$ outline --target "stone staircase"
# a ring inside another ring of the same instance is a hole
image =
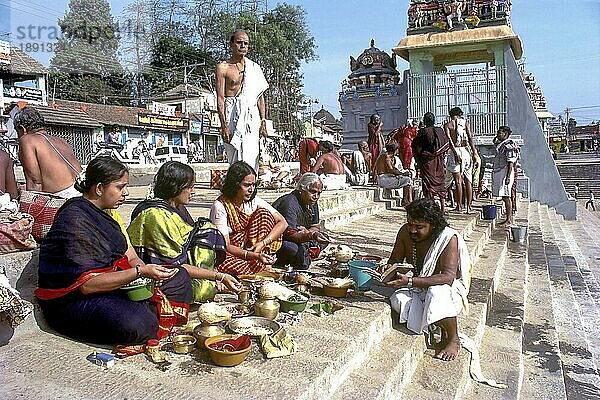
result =
[[[596,198],[600,197],[600,158],[573,159],[556,160],[556,163],[561,179],[568,194],[573,196],[575,184],[579,183],[580,188],[579,193],[579,199],[587,200],[589,197],[589,191],[593,192]]]
[[[598,398],[600,384],[598,370],[600,321],[597,309],[599,302],[597,247],[600,224],[592,213],[584,214],[585,223],[566,221],[545,206],[521,200],[515,222],[528,227],[529,235],[525,246],[509,241],[506,231],[495,227],[495,222],[481,219],[479,215],[449,215],[450,224],[464,235],[474,262],[469,300],[470,314],[459,317],[459,328],[479,345],[483,372],[488,377],[508,384],[508,389],[498,389],[475,383],[469,376],[469,354],[463,349],[456,361],[445,362],[432,358],[433,351],[427,348],[423,335],[414,335],[392,321],[390,307],[383,297],[372,292],[351,292],[347,298],[336,301],[343,309],[325,318],[304,312],[301,322],[287,328],[298,345],[298,353],[286,358],[265,360],[256,346],[242,365],[232,368],[220,368],[212,365],[204,351],[197,350],[190,356],[170,355],[174,365],[162,373],[140,355],[121,360],[112,368],[103,371],[85,360],[85,356],[99,347],[69,340],[48,329],[37,307],[34,317],[18,328],[11,342],[0,349],[0,362],[3,372],[0,398],[163,398],[168,397],[214,399],[388,399],[411,398],[442,399],[585,399]],[[407,217],[393,197],[387,200],[372,188],[360,188],[336,193],[326,192],[320,200],[325,226],[335,240],[367,254],[388,256],[399,228]],[[26,299],[32,299],[32,291],[36,284],[35,255],[34,251],[27,258],[21,254],[14,263],[25,267],[25,273],[14,271],[9,277]],[[193,216],[207,215],[209,204],[218,192],[201,189],[191,208]],[[263,191],[260,195],[271,202],[285,192]],[[314,295],[311,302],[327,299]]]

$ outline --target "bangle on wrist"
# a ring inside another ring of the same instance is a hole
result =
[[[408,287],[413,287],[413,277],[409,277],[408,279],[407,286]]]
[[[222,274],[221,278],[219,282],[222,283],[223,283],[225,275],[225,273],[222,273]]]
[[[244,260],[247,260],[248,251],[246,250],[244,250]]]
[[[140,269],[141,264],[140,266],[140,264],[136,264],[135,266],[136,274],[136,279],[140,277],[141,276]]]

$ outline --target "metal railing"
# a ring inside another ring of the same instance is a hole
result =
[[[448,112],[452,107],[460,107],[469,122],[474,135],[495,135],[498,127],[506,124],[506,67],[487,67],[485,68],[471,68],[441,72],[437,72],[422,74],[410,74],[408,78],[408,112],[409,118],[421,120],[426,112],[433,112],[436,117],[436,124],[441,125],[449,119]]]

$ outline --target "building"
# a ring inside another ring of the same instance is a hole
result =
[[[600,149],[600,122],[584,126],[574,126],[569,128],[569,147],[570,151],[590,151]]]
[[[156,103],[163,104],[170,108],[164,109],[162,113],[173,117],[177,116],[188,119],[188,129],[186,133],[185,142],[188,143],[193,142],[200,148],[203,155],[203,161],[208,162],[216,162],[222,152],[223,144],[220,134],[220,120],[217,112],[216,97],[215,93],[206,89],[190,84],[181,84],[154,98],[155,102],[154,109],[155,114],[161,111],[156,109]]]
[[[396,69],[396,58],[375,47],[375,41],[371,40],[370,47],[364,50],[358,58],[350,57],[350,68],[351,72],[342,84],[342,90],[339,94],[339,100],[341,109],[343,132],[342,149],[355,149],[358,142],[368,138],[367,126],[372,114],[378,114],[383,124],[382,134],[386,134],[406,123],[407,117],[407,92],[405,84],[400,84],[400,74]]]
[[[554,115],[548,111],[546,99],[540,87],[536,83],[533,73],[524,70],[524,65],[522,62],[519,66],[521,75],[531,101],[532,105],[537,116],[548,143],[550,134],[549,130],[548,121],[554,117]]]
[[[0,40],[0,133],[8,135],[16,138],[16,134],[9,125],[10,111],[17,105],[24,106],[28,104],[36,106],[47,106],[47,99],[46,84],[48,71],[44,66],[16,47],[10,47],[8,43]]]

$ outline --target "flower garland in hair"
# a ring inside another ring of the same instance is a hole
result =
[[[80,173],[78,175],[75,180],[76,185],[80,186],[78,187],[83,187],[85,181],[85,177],[86,167],[82,167],[82,169]]]
[[[146,196],[146,200],[152,199],[155,197],[154,194],[154,190],[156,182],[154,179],[148,186],[148,188]]]

